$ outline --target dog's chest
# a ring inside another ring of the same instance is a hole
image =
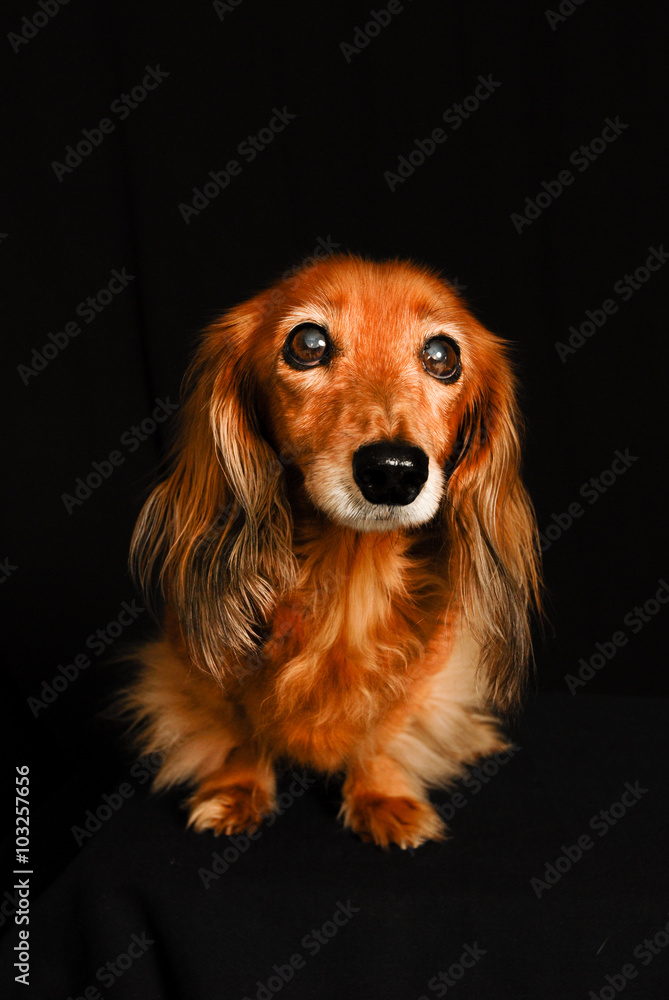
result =
[[[383,576],[370,560],[348,563],[344,572],[326,567],[327,576],[306,573],[294,596],[278,606],[264,651],[262,668],[255,674],[248,693],[247,708],[256,728],[293,760],[329,771],[338,769],[369,740],[389,711],[405,700],[419,670],[426,644],[439,621],[440,602],[432,595],[422,600],[407,595],[406,567],[398,557]]]

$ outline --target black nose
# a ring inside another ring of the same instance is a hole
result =
[[[387,442],[380,442],[361,447],[354,453],[352,465],[354,478],[364,497],[370,502],[375,504],[406,505],[412,502],[420,492],[428,477],[428,457],[420,448],[410,445]]]

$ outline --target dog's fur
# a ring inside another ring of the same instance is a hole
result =
[[[142,670],[126,703],[141,726],[143,752],[167,752],[156,786],[191,783],[190,824],[231,834],[256,824],[274,807],[274,762],[281,760],[331,773],[344,773],[342,816],[346,825],[376,844],[410,846],[443,836],[443,826],[425,791],[461,777],[468,763],[507,747],[492,713],[512,710],[521,695],[530,653],[529,610],[538,603],[539,571],[534,514],[519,475],[519,425],[513,378],[504,343],[476,321],[453,290],[430,270],[400,261],[376,263],[341,255],[313,263],[226,314],[207,330],[190,372],[170,474],[151,494],[140,516],[132,543],[132,566],[147,592],[158,582],[165,601],[163,636],[141,649]],[[429,457],[429,480],[409,505],[378,507],[363,498],[351,474],[352,455],[364,443],[399,440],[421,447]],[[327,330],[336,347],[329,365],[299,372],[286,364],[281,350],[292,329],[308,320]],[[452,384],[442,384],[423,368],[422,347],[434,334],[445,334],[459,345],[462,373]]]

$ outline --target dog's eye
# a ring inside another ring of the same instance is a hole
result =
[[[425,369],[429,374],[443,382],[455,382],[460,377],[461,371],[460,352],[456,342],[445,336],[439,335],[430,339],[423,348],[422,357]]]
[[[301,369],[313,368],[325,363],[330,359],[332,344],[326,330],[318,325],[311,323],[303,323],[296,327],[289,335],[283,349],[283,357],[287,364],[294,368]]]

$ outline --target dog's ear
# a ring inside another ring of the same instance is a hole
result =
[[[282,467],[276,454],[261,433],[256,408],[256,388],[251,359],[264,312],[262,296],[229,312],[208,329],[185,379],[185,395],[168,478],[154,489],[142,510],[131,543],[131,566],[147,597],[157,582],[168,606],[176,612],[191,661],[222,680],[232,654],[251,654],[281,592],[291,587],[295,571],[290,510],[285,497]]]
[[[499,710],[507,712],[515,707],[523,690],[531,653],[530,613],[533,608],[540,610],[540,563],[537,526],[533,508],[520,477],[521,451],[521,423],[516,401],[515,382],[504,343],[471,318],[472,356],[470,363],[472,371],[453,452],[445,470],[448,480],[445,513],[452,576],[456,585],[456,595],[469,630],[481,648],[479,668],[486,696]]]

